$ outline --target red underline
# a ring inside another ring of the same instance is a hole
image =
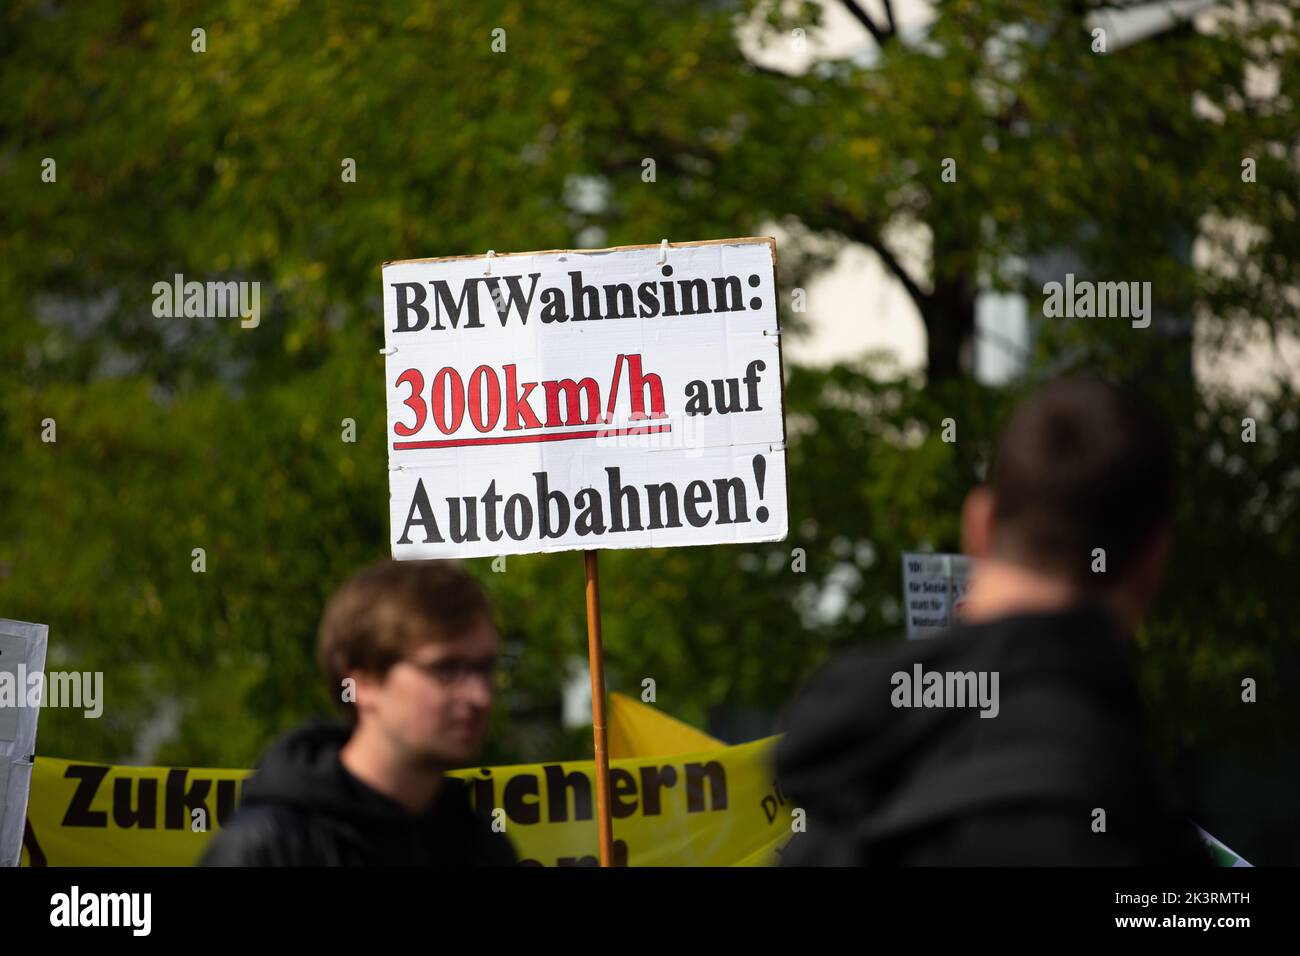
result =
[[[397,442],[393,443],[393,450],[429,449],[481,445],[498,445],[557,441],[667,432],[671,431],[671,424],[588,430],[577,432],[453,439]]]

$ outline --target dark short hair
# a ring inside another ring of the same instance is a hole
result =
[[[992,550],[1010,559],[1068,577],[1078,584],[1099,588],[1125,572],[1172,515],[1177,461],[1171,432],[1160,413],[1129,391],[1100,379],[1072,378],[1054,382],[1034,394],[1015,411],[998,441],[990,478],[994,501]],[[1104,548],[1107,574],[1098,576],[1091,571],[1094,548]]]
[[[481,585],[460,564],[450,561],[404,561],[385,560],[362,569],[341,586],[327,603],[318,631],[318,662],[330,683],[332,694],[339,701],[342,678],[353,672],[364,672],[383,677],[392,666],[420,646],[457,637],[484,620],[491,622],[491,607]],[[354,714],[354,707],[345,703],[345,709]]]

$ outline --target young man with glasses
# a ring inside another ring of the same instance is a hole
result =
[[[318,659],[349,718],[348,723],[314,722],[275,741],[244,786],[241,809],[231,823],[214,836],[201,862],[207,866],[512,865],[517,859],[507,838],[471,809],[465,785],[444,772],[476,761],[486,733],[493,697],[499,643],[487,598],[475,579],[454,562],[382,562],[360,571],[331,598],[320,624]]]

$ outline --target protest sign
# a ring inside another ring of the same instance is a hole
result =
[[[971,568],[971,561],[967,556],[956,554],[904,553],[902,562],[904,602],[907,619],[907,637],[920,638],[933,635],[958,622],[960,618],[960,607],[967,589]]]
[[[609,866],[613,856],[597,550],[782,540],[787,535],[788,509],[774,238],[740,238],[683,243],[398,261],[383,266],[391,547],[396,559],[457,558],[582,549],[584,560],[601,862]]]
[[[30,706],[28,676],[44,673],[48,633],[47,625],[0,619],[0,866],[16,866],[21,853],[39,714],[39,696],[35,706]]]
[[[392,262],[383,266],[392,554],[398,559],[491,556],[519,553],[781,540],[787,532],[787,495],[774,239],[758,238],[591,250],[569,250]]]
[[[41,757],[36,762],[23,863],[29,866],[188,866],[197,862],[214,831],[229,823],[250,770],[165,767],[132,767]],[[612,864],[625,866],[688,865],[771,865],[791,835],[790,809],[773,780],[771,753],[775,737],[733,747],[717,747],[700,753],[614,759],[611,770],[614,782]],[[465,781],[476,810],[487,820],[498,806],[504,811],[505,834],[513,843],[522,865],[568,866],[596,864],[596,835],[593,829],[595,764],[590,760],[460,770],[449,774]],[[196,810],[201,810],[208,828],[195,830]]]

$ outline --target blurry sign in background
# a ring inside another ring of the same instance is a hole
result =
[[[971,559],[964,555],[953,554],[905,553],[902,558],[904,599],[906,608],[908,638],[919,638],[931,636],[958,622],[972,567]]]
[[[40,707],[29,705],[29,676],[44,673],[48,633],[48,625],[0,619],[0,867],[17,865],[22,847],[24,825],[32,774],[32,766]]]

